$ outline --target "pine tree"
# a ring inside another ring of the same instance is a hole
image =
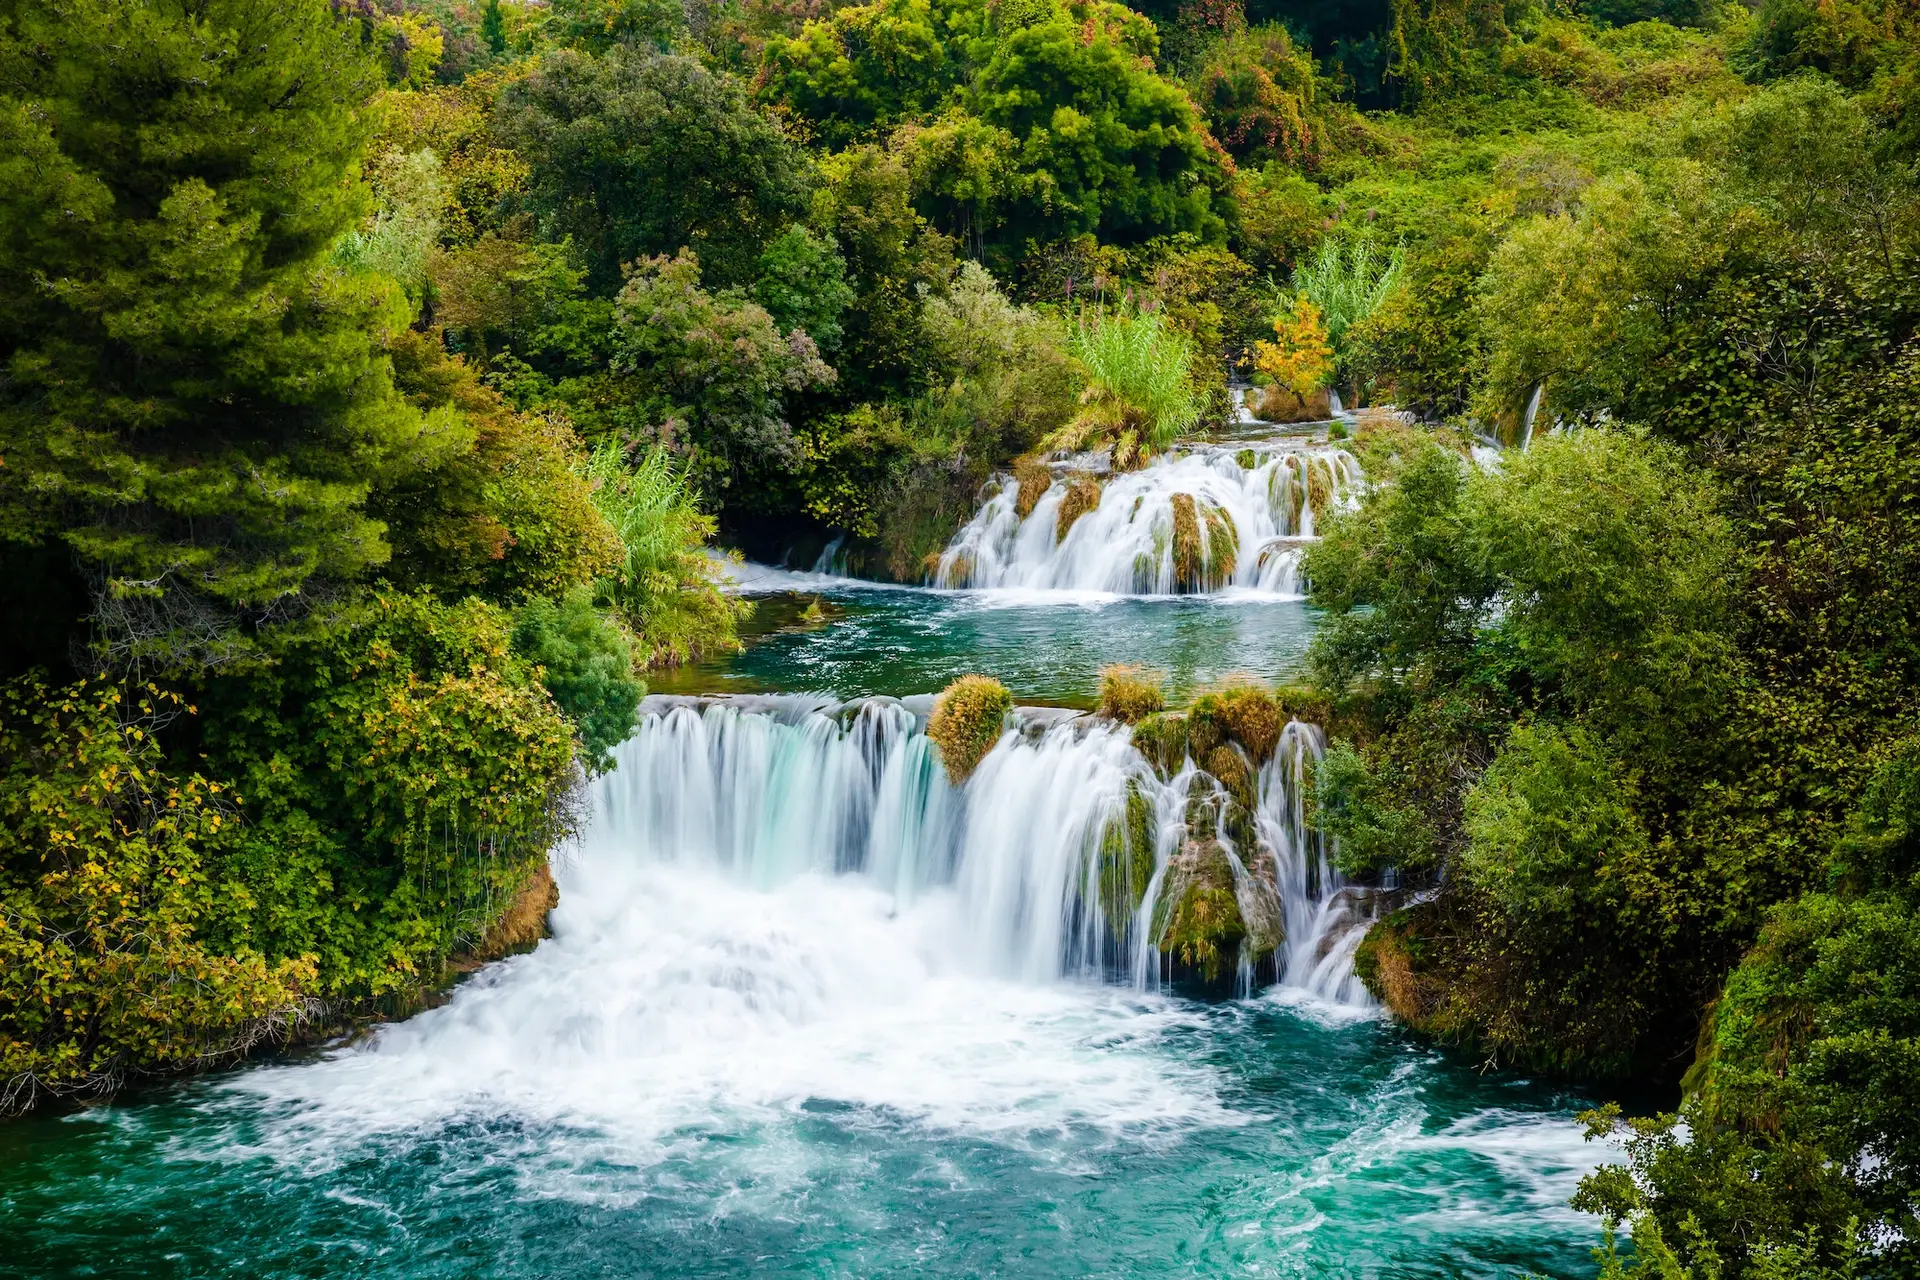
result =
[[[163,643],[199,662],[229,646],[237,622],[293,612],[321,578],[347,579],[387,557],[384,526],[363,510],[369,490],[427,446],[424,416],[396,394],[380,335],[405,323],[404,304],[390,282],[330,266],[331,248],[368,208],[359,168],[382,79],[353,25],[339,22],[327,0],[0,0],[0,297],[0,540],[33,543],[63,537],[93,582],[98,623],[132,649]]]

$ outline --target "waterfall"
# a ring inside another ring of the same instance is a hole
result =
[[[956,534],[940,558],[933,580],[938,586],[1093,591],[1126,594],[1204,594],[1234,588],[1297,599],[1303,592],[1298,570],[1304,544],[1315,538],[1317,522],[1328,510],[1357,502],[1363,478],[1358,462],[1343,449],[1293,443],[1232,447],[1217,446],[1158,457],[1143,470],[1109,476],[1103,484],[1084,472],[1054,478],[1022,514],[1022,480],[1003,477],[976,515]]]
[[[1034,982],[1066,976],[1099,976],[1157,988],[1163,975],[1151,927],[1171,861],[1183,844],[1190,791],[1203,776],[1189,763],[1171,780],[1161,779],[1133,746],[1127,727],[1090,717],[1020,715],[964,785],[951,784],[915,710],[887,698],[841,705],[821,696],[648,699],[636,734],[618,750],[618,768],[594,784],[595,821],[580,856],[595,863],[595,883],[610,884],[609,866],[690,865],[754,888],[772,890],[808,875],[858,878],[905,910],[944,894],[958,919],[949,944],[969,970]],[[1322,744],[1318,730],[1295,722],[1258,778],[1257,849],[1227,850],[1248,888],[1278,899],[1285,923],[1284,954],[1273,957],[1282,981],[1334,1001],[1366,1003],[1350,965],[1365,920],[1356,897],[1331,869],[1301,810],[1302,783]],[[1152,871],[1144,890],[1131,876]]]
[[[1261,772],[1257,820],[1262,839],[1274,853],[1279,895],[1286,923],[1285,959],[1280,971],[1282,983],[1339,1003],[1367,1003],[1371,999],[1353,970],[1353,958],[1369,921],[1365,890],[1349,884],[1331,864],[1321,836],[1306,822],[1304,785],[1309,771],[1325,751],[1325,737],[1319,727],[1296,721],[1286,725],[1274,755]]]

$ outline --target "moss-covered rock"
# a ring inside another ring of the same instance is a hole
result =
[[[1056,513],[1056,541],[1064,541],[1073,524],[1082,516],[1096,509],[1101,501],[1102,491],[1100,485],[1091,475],[1075,474],[1066,481],[1066,489]]]
[[[956,785],[964,782],[1000,738],[1006,716],[1012,707],[1012,698],[1005,686],[991,676],[965,675],[953,682],[938,698],[926,732],[938,748],[950,778]]]
[[[1306,459],[1306,482],[1307,502],[1317,522],[1324,517],[1331,503],[1334,492],[1334,480],[1331,460],[1316,456]]]
[[[1183,817],[1189,840],[1211,840],[1219,833],[1223,812],[1231,799],[1222,787],[1208,775],[1203,773],[1193,778],[1188,789]]]
[[[1177,713],[1156,713],[1145,716],[1134,726],[1131,739],[1134,746],[1153,766],[1163,779],[1170,779],[1178,773],[1188,753],[1187,718]]]
[[[1173,528],[1172,532],[1173,588],[1176,593],[1197,593],[1204,589],[1204,557],[1197,506],[1193,495],[1177,492],[1171,498]]]
[[[1023,520],[1030,516],[1039,500],[1054,482],[1052,472],[1045,463],[1036,458],[1029,456],[1017,459],[1013,464],[1012,473],[1018,487],[1015,502],[1016,515]]]
[[[1249,681],[1231,683],[1202,695],[1194,701],[1189,713],[1196,726],[1195,734],[1207,741],[1207,751],[1217,741],[1230,739],[1243,745],[1256,768],[1271,757],[1287,718],[1279,700],[1271,692]],[[1196,758],[1204,759],[1202,752],[1196,749]]]
[[[1163,676],[1144,667],[1127,664],[1112,664],[1101,669],[1097,710],[1099,714],[1127,724],[1136,724],[1146,717],[1164,709],[1164,697],[1162,690]]]
[[[1196,982],[1211,989],[1231,981],[1247,931],[1235,890],[1232,865],[1216,840],[1189,839],[1170,865],[1160,910],[1155,913],[1160,926],[1156,945],[1169,962],[1174,980]]]
[[[1233,743],[1223,743],[1208,753],[1203,768],[1218,782],[1233,801],[1249,811],[1257,806],[1257,789],[1254,771],[1243,751]]]
[[[1156,825],[1154,807],[1137,781],[1129,780],[1123,809],[1103,831],[1101,847],[1100,892],[1102,911],[1117,944],[1124,941],[1124,932],[1143,901],[1155,869]]]
[[[1203,554],[1202,578],[1205,590],[1215,590],[1231,582],[1237,569],[1239,551],[1237,531],[1226,511],[1208,504],[1202,508],[1206,536]]]
[[[1238,450],[1235,456],[1236,463],[1242,470],[1249,471],[1256,470],[1260,464],[1259,456],[1252,448]]]
[[[1450,1038],[1447,1020],[1439,1015],[1445,1001],[1438,983],[1422,973],[1422,943],[1417,926],[1416,911],[1404,909],[1372,924],[1355,953],[1354,970],[1368,990],[1409,1027],[1419,1032]]]

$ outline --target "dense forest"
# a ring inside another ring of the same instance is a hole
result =
[[[1359,955],[1366,982],[1408,1025],[1483,1061],[1681,1101],[1675,1114],[1590,1116],[1631,1158],[1590,1176],[1575,1201],[1632,1234],[1597,1262],[1608,1276],[1909,1275],[1920,1254],[1920,931],[1920,12],[1898,0],[1151,0],[205,0],[0,0],[0,784],[0,1108],[18,1111],[417,1006],[455,970],[537,935],[549,851],[577,826],[578,786],[629,733],[650,672],[739,644],[715,546],[808,560],[833,538],[863,576],[921,582],[993,473],[1094,446],[1126,468],[1256,402],[1266,417],[1322,417],[1327,396],[1405,411],[1364,419],[1352,446],[1372,482],[1305,562],[1323,624],[1289,708],[1311,708],[1331,737],[1311,802],[1346,874],[1403,891]]]

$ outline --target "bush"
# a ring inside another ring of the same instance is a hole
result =
[[[1097,709],[1098,714],[1132,725],[1164,708],[1163,684],[1164,678],[1162,674],[1137,665],[1113,664],[1101,669]]]
[[[1012,707],[1011,693],[996,679],[980,675],[965,675],[951,683],[938,699],[926,733],[937,746],[951,780],[957,785],[965,781],[1000,738],[1005,719]]]
[[[724,652],[737,645],[738,605],[719,590],[704,545],[715,529],[713,520],[699,510],[693,494],[668,452],[655,448],[629,470],[619,447],[609,441],[593,453],[586,469],[595,504],[621,539],[625,556],[616,570],[601,582],[602,594],[624,614],[638,636],[646,665],[683,662],[705,653]]]
[[[231,953],[254,947],[273,964],[304,955],[317,957],[312,993],[349,1009],[382,1000],[391,1008],[409,1008],[423,988],[440,983],[449,954],[478,942],[544,864],[549,850],[574,829],[575,748],[571,728],[510,647],[510,616],[476,599],[451,607],[417,596],[382,595],[341,612],[327,628],[272,634],[273,666],[254,674],[215,679],[203,698],[202,750],[214,776],[232,779],[246,800],[247,820],[223,860],[219,897],[227,904],[211,936]]]
[[[561,711],[573,721],[580,735],[587,767],[597,773],[613,766],[611,751],[632,734],[638,704],[647,687],[634,678],[631,645],[623,631],[594,608],[590,591],[581,588],[556,601],[543,598],[532,600],[517,613],[513,636],[514,652],[538,668],[541,679]]]
[[[1620,879],[1619,869],[1645,856],[1648,837],[1631,803],[1636,798],[1619,781],[1616,767],[1590,733],[1576,725],[1563,730],[1549,724],[1517,725],[1496,758],[1465,798],[1465,828],[1469,840],[1461,864],[1469,880],[1503,909],[1516,928],[1557,933],[1572,923],[1577,912],[1595,910],[1594,898],[1607,895]]]
[[[223,948],[207,938],[206,924],[231,906],[217,872],[242,830],[240,799],[216,780],[164,771],[152,726],[181,712],[181,699],[148,686],[129,692],[86,681],[58,690],[20,680],[0,691],[0,1113],[24,1110],[42,1097],[109,1094],[132,1071],[196,1066],[221,1060],[284,1032],[304,1017],[317,962],[310,952],[269,958],[249,944]]]

